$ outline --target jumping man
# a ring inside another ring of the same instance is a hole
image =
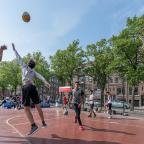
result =
[[[37,131],[38,129],[38,127],[35,122],[32,114],[30,110],[30,102],[31,100],[34,104],[38,112],[42,122],[42,127],[46,127],[47,126],[44,120],[43,112],[40,106],[40,101],[36,87],[33,80],[36,78],[42,80],[47,87],[50,87],[50,85],[45,79],[45,78],[35,71],[33,70],[35,66],[35,61],[31,59],[30,60],[28,63],[29,64],[25,64],[20,56],[16,50],[14,44],[12,44],[13,49],[14,51],[19,64],[21,65],[22,71],[22,80],[23,84],[22,91],[22,103],[24,106],[24,110],[29,121],[31,125],[31,129],[28,135],[30,135]]]

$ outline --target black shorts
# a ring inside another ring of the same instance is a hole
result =
[[[90,104],[90,109],[93,109],[94,107],[94,103]]]
[[[108,110],[112,110],[112,103],[108,103]]]
[[[22,104],[25,106],[30,106],[31,104],[31,102],[35,104],[39,104],[40,102],[40,101],[37,90],[35,85],[29,84],[28,85],[24,85],[22,88]]]

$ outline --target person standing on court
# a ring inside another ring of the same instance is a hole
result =
[[[110,93],[111,92],[106,92],[107,96],[107,101],[108,105],[107,103],[108,109],[108,113],[107,111],[108,114],[108,118],[112,118],[112,97]]]
[[[12,42],[13,51],[14,51],[18,62],[21,66],[22,72],[22,81],[23,85],[22,90],[22,103],[24,106],[24,110],[29,121],[31,125],[31,128],[29,133],[27,134],[30,135],[34,133],[38,130],[38,127],[35,122],[32,114],[30,110],[30,102],[32,101],[34,104],[38,112],[42,122],[42,127],[46,127],[47,126],[45,122],[43,112],[40,106],[40,99],[38,95],[38,93],[36,87],[34,83],[34,79],[37,78],[43,81],[45,85],[49,88],[50,86],[50,84],[45,80],[46,79],[34,70],[36,64],[34,60],[32,59],[29,60],[28,64],[25,64],[22,59],[20,55],[18,53],[15,48],[15,46]]]
[[[79,81],[76,81],[74,87],[74,89],[72,91],[72,98],[74,109],[76,115],[75,116],[75,122],[76,124],[78,120],[79,125],[81,130],[84,130],[84,128],[82,124],[81,117],[80,119],[81,109],[81,105],[83,102],[84,93],[80,87],[79,86]]]
[[[94,119],[96,117],[96,113],[94,111],[94,101],[95,97],[93,93],[93,90],[90,90],[90,94],[91,93],[89,98],[90,108],[90,112],[88,116],[88,117],[92,117],[92,112],[94,115]]]
[[[3,45],[1,46],[0,47],[0,61],[2,61],[3,53],[3,51],[7,49],[7,46]]]

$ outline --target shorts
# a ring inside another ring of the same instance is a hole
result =
[[[64,105],[67,105],[69,103],[66,101],[64,101]]]
[[[31,100],[33,104],[39,104],[40,102],[40,101],[37,90],[35,85],[29,84],[25,85],[22,87],[22,104],[25,106],[31,106]]]
[[[108,110],[112,110],[112,103],[108,103]]]
[[[94,107],[94,103],[90,104],[90,109],[93,109]]]

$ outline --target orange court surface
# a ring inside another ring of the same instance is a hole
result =
[[[85,130],[83,131],[79,129],[78,124],[74,124],[74,112],[71,110],[69,110],[69,115],[64,117],[62,108],[49,108],[47,109],[43,109],[45,117],[45,120],[48,126],[45,128],[41,128],[41,122],[38,115],[37,110],[33,110],[32,109],[36,124],[40,127],[38,131],[32,135],[28,137],[26,135],[29,130],[29,123],[25,115],[24,110],[14,110],[12,109],[8,110],[4,109],[0,109],[0,144],[144,144],[144,139],[143,141],[144,133],[144,119],[142,118],[118,116],[113,116],[113,119],[108,119],[105,114],[97,114],[97,118],[88,118],[86,112],[81,113],[82,120]]]

